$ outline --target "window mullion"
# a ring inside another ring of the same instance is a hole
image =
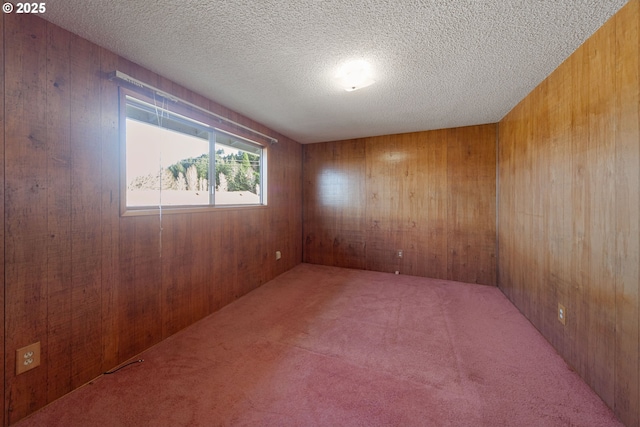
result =
[[[209,134],[209,205],[215,205],[215,192],[216,184],[215,151],[215,147],[216,141],[215,136],[215,132],[211,131]]]

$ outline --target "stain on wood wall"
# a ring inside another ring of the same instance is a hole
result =
[[[504,292],[628,426],[638,426],[640,422],[639,341],[639,314],[638,307],[640,251],[640,109],[639,50],[640,1],[633,0],[609,21],[499,123],[499,286]],[[567,308],[566,327],[557,320],[558,302]]]
[[[304,145],[304,262],[389,272],[494,285],[496,280],[496,125],[477,126]],[[397,250],[403,250],[402,259],[397,256]]]
[[[0,155],[4,160],[1,211],[5,218],[1,251],[6,293],[5,400],[4,425],[12,423],[232,301],[302,261],[302,146],[81,38],[33,16],[12,14],[0,18],[5,76],[0,83],[0,92],[4,92],[3,133]],[[269,159],[269,206],[237,209],[227,208],[209,212],[163,215],[161,224],[158,215],[120,217],[119,97],[117,85],[105,77],[116,69],[214,112],[278,138],[280,143],[267,147]],[[42,366],[15,377],[15,349],[40,340],[42,347]],[[282,251],[282,260],[275,261],[275,250]]]

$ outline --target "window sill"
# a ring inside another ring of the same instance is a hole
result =
[[[266,209],[268,205],[262,204],[260,205],[228,205],[206,206],[187,206],[155,208],[148,207],[140,208],[129,208],[121,213],[121,217],[145,216],[156,215],[156,216],[162,213],[162,215],[183,214],[189,214],[227,210],[265,209]]]

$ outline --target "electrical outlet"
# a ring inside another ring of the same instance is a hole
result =
[[[559,303],[558,306],[558,319],[564,326],[566,323],[566,315],[567,315],[565,306]]]
[[[275,256],[276,260],[280,260],[282,255],[281,256],[281,251],[276,251],[276,252]]]
[[[40,357],[41,351],[40,346],[40,342],[37,342],[16,350],[16,375],[18,375],[34,368],[40,365]]]
[[[403,250],[398,250],[397,253],[397,257],[399,258],[403,258]]]

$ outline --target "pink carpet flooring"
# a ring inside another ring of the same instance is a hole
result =
[[[226,307],[141,354],[144,362],[101,377],[16,424],[21,427],[41,426],[477,426],[622,426],[613,414],[497,288],[413,277],[302,264]]]

